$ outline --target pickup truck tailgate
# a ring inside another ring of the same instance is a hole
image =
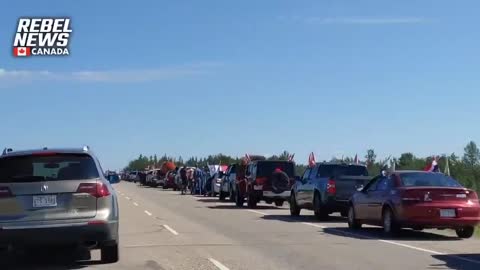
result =
[[[372,178],[373,177],[367,176],[340,176],[335,179],[336,193],[336,200],[340,200],[341,201],[345,200],[349,200],[352,195],[356,192],[358,188],[365,186]]]

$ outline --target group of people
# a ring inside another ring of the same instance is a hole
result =
[[[184,166],[182,167],[177,167],[176,170],[179,176],[180,182],[180,188],[181,194],[186,194],[189,189],[191,194],[205,194],[210,191],[212,187],[208,184],[213,176],[213,173],[211,173],[207,165],[202,169],[198,167],[191,168]]]

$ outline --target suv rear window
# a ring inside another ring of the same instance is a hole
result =
[[[34,155],[16,156],[0,158],[0,183],[23,182],[49,181],[62,180],[94,179],[100,177],[95,163],[91,156],[84,154],[55,154],[53,155]]]
[[[462,187],[457,181],[450,177],[446,175],[439,173],[401,173],[400,176],[402,186],[408,187],[423,186],[446,187]]]
[[[324,178],[325,177],[329,177],[342,175],[351,176],[368,176],[368,171],[366,167],[365,166],[351,165],[340,165],[334,164],[336,165],[320,165],[318,171],[317,176]]]
[[[258,162],[257,165],[257,169],[256,176],[259,177],[267,177],[271,175],[276,169],[280,169],[284,172],[290,177],[294,177],[294,164],[290,162]]]

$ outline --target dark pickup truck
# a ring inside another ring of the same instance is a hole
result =
[[[340,212],[342,216],[347,216],[348,212],[348,202],[351,196],[359,189],[366,185],[370,180],[366,166],[357,164],[337,163],[329,163],[325,162],[317,164],[313,167],[307,169],[302,177],[297,179],[296,183],[293,185],[290,200],[290,211],[292,216],[299,216],[301,209],[306,209],[313,210],[317,218],[322,219],[328,218],[328,215],[335,212]]]

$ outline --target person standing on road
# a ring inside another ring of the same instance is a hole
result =
[[[180,174],[181,184],[181,194],[185,194],[183,193],[186,192],[186,187],[188,183],[187,174],[187,169],[184,165],[180,170]]]

